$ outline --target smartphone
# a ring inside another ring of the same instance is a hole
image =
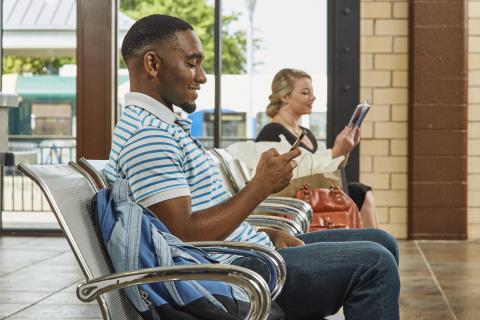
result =
[[[306,133],[303,129],[301,133],[302,134],[300,134],[292,145],[291,149],[289,150],[291,151],[299,147]]]

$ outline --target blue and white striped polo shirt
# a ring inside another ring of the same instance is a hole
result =
[[[125,101],[126,107],[113,132],[112,148],[105,172],[110,185],[119,177],[126,178],[132,193],[134,201],[146,207],[170,199],[183,196],[191,196],[192,214],[223,202],[231,196],[224,187],[221,174],[213,161],[198,140],[193,138],[190,131],[191,121],[188,119],[176,118],[175,114],[158,101],[144,94],[133,92],[126,94]],[[225,239],[231,241],[246,241],[273,247],[271,242],[265,233],[255,231],[247,222],[243,222],[234,232]],[[231,259],[227,256],[216,256],[220,261],[227,262]]]

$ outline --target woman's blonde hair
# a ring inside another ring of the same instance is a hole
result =
[[[272,119],[279,111],[282,104],[281,98],[286,95],[290,95],[293,90],[295,80],[303,78],[307,78],[311,79],[310,75],[303,71],[295,69],[286,68],[279,71],[274,77],[272,82],[271,89],[272,93],[269,97],[270,102],[266,108],[266,114]]]

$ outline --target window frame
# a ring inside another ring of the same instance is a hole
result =
[[[344,127],[348,122],[354,109],[359,102],[360,84],[360,1],[352,0],[328,0],[328,65],[327,69],[328,85],[327,108],[327,146],[332,147],[336,136]],[[359,181],[359,146],[350,153],[346,174],[348,181]],[[357,30],[357,32],[352,32],[352,30]]]

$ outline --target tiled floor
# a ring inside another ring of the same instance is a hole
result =
[[[56,319],[102,319],[96,304],[83,304],[75,297],[75,287],[82,277],[72,254],[63,238],[0,237],[0,319],[33,319],[37,320]],[[400,267],[402,283],[401,306],[401,320],[437,320],[454,319],[469,320],[480,319],[480,242],[425,242],[401,241],[399,245],[401,250],[401,260]]]

